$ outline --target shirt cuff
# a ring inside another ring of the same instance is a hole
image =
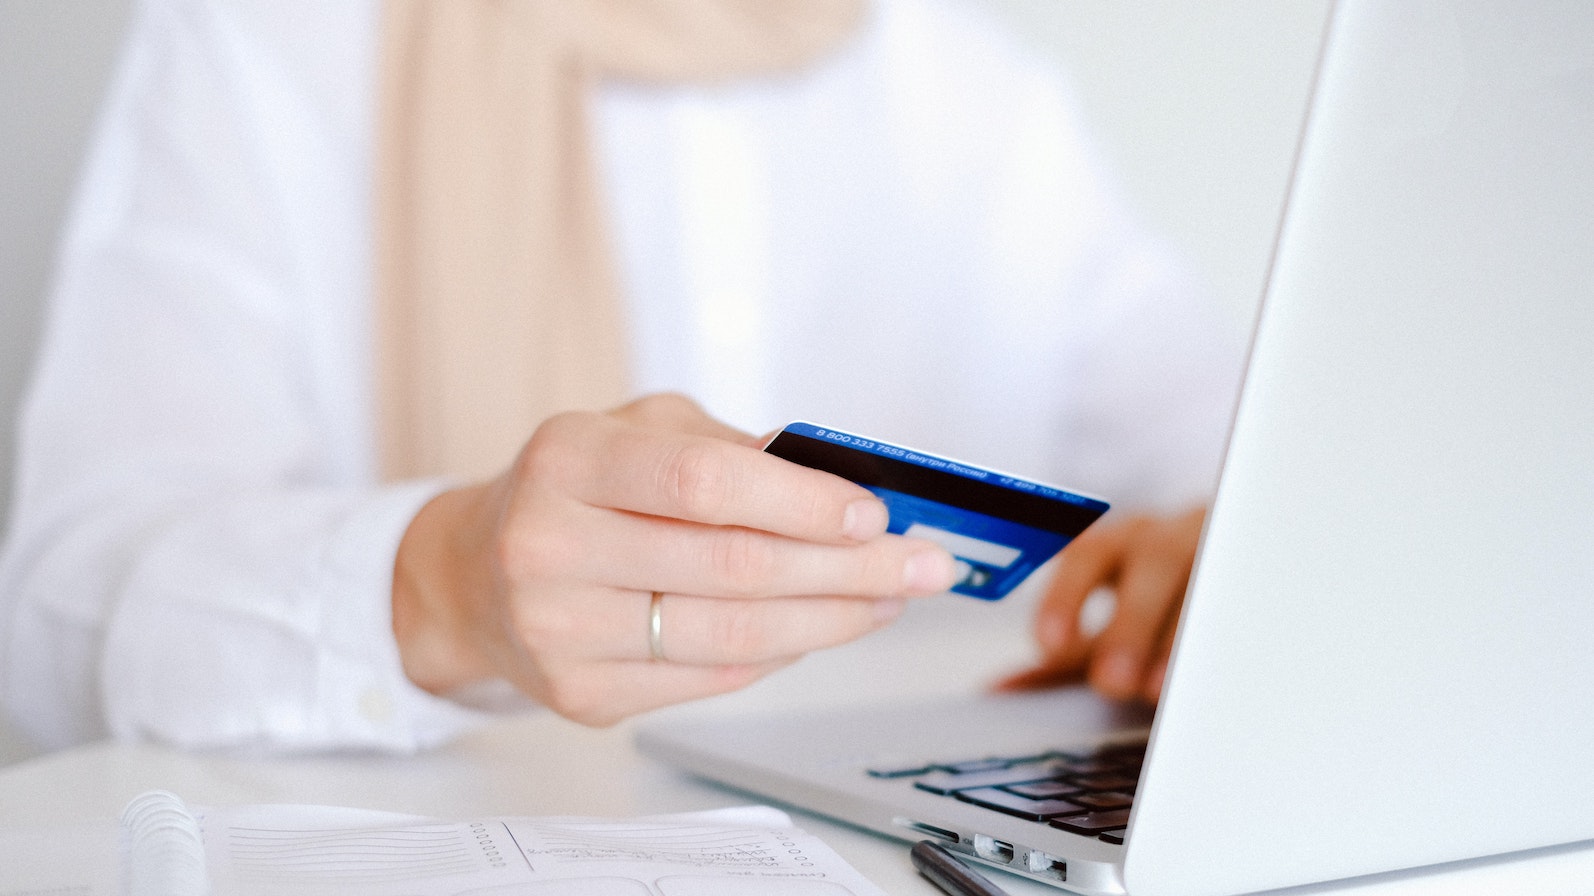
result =
[[[323,646],[317,685],[321,696],[315,703],[324,715],[321,726],[332,742],[372,747],[395,752],[414,752],[437,746],[495,717],[496,713],[481,706],[432,694],[416,686],[405,674],[392,628],[391,597],[394,558],[407,527],[421,507],[448,486],[445,482],[429,480],[390,487],[352,510],[335,530],[329,542],[322,606]],[[515,709],[531,704],[517,701]]]

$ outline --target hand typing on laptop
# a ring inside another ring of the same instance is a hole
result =
[[[1062,553],[1058,570],[1038,610],[1034,631],[1042,655],[1037,665],[1000,683],[1003,689],[1025,689],[1084,679],[1105,696],[1154,702],[1159,698],[1175,629],[1205,516],[1204,507],[1173,516],[1137,515],[1114,520],[1110,515],[1081,534]],[[1080,611],[1089,594],[1101,587],[1112,588],[1117,598],[1112,618],[1103,630],[1091,637],[1080,625]]]
[[[955,582],[952,557],[930,542],[885,534],[888,513],[879,500],[857,484],[762,453],[753,438],[711,419],[686,398],[666,395],[645,398],[610,413],[561,415],[540,426],[510,469],[489,483],[445,492],[423,507],[404,537],[395,563],[394,627],[406,673],[423,688],[442,694],[482,680],[501,677],[550,708],[582,723],[607,724],[648,709],[735,689],[818,648],[849,641],[887,623],[901,611],[903,598],[941,593]]]

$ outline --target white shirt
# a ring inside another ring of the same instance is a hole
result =
[[[199,747],[423,749],[459,733],[482,714],[416,689],[403,675],[389,626],[390,570],[399,536],[439,483],[378,484],[374,462],[369,375],[370,198],[377,4],[148,0],[139,5],[63,247],[37,372],[22,414],[12,529],[0,563],[0,691],[20,726],[51,746],[111,735]],[[1229,329],[1129,221],[1103,182],[1059,79],[971,12],[938,0],[884,0],[840,53],[805,72],[713,89],[607,84],[597,100],[595,132],[632,320],[637,391],[681,390],[750,432],[806,418],[1092,491],[1124,507],[1175,507],[1203,499],[1211,487],[1239,356]]]

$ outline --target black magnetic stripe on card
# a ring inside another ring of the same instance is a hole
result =
[[[1073,537],[1101,516],[1101,511],[874,454],[856,448],[781,431],[768,446],[767,452],[807,467],[835,474],[861,485],[887,489]]]

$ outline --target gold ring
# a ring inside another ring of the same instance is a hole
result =
[[[659,662],[665,662],[666,658],[664,653],[662,637],[662,593],[655,590],[652,594],[649,616],[649,649],[652,660]]]

